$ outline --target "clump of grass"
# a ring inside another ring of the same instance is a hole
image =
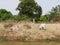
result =
[[[31,29],[31,26],[27,24],[24,25],[24,27],[28,28],[26,29]]]
[[[22,36],[24,37],[20,37],[20,39],[16,39],[15,41],[17,41],[26,42],[27,40],[26,41],[27,36]]]
[[[0,38],[0,42],[5,41],[6,41],[6,38],[2,36]]]
[[[53,41],[57,42],[60,42],[60,40],[59,40],[56,38],[50,38],[52,39],[47,38],[45,39],[38,40],[36,41],[45,42],[52,42],[50,41],[55,42]]]
[[[24,36],[23,38],[22,36],[22,41],[25,42],[26,40],[26,36]]]
[[[3,25],[5,26],[3,27],[8,28],[14,25],[10,23],[8,24]]]

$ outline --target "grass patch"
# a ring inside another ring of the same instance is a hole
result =
[[[45,39],[38,40],[36,41],[43,42],[60,42],[60,40],[56,38],[47,39],[49,38]]]
[[[14,25],[10,23],[8,24],[3,25],[5,26],[3,27],[8,28]]]
[[[26,29],[31,29],[31,26],[27,24],[24,25],[24,27],[28,28]]]
[[[6,38],[2,36],[0,38],[0,42],[2,42],[6,41]]]

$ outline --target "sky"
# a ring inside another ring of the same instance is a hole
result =
[[[43,15],[48,13],[52,8],[53,7],[58,6],[56,5],[60,5],[60,0],[36,0],[37,3],[39,3],[37,4],[41,6],[43,11]],[[19,0],[0,0],[0,10],[2,8],[12,12],[12,14],[16,15],[17,13],[18,15],[18,11],[16,11],[16,7],[18,6]]]

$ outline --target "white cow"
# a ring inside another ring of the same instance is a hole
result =
[[[21,28],[17,25],[12,26],[10,29],[13,30],[19,30]]]
[[[40,24],[39,28],[41,29],[39,30],[46,30],[46,25],[47,24],[44,23]]]

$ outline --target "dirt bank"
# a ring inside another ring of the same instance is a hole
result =
[[[60,24],[59,23],[55,24],[57,23],[53,24],[46,24],[46,30],[40,30],[39,27],[40,24],[29,22],[19,22],[17,23],[0,23],[0,37],[3,37],[7,40],[30,40],[31,41],[44,39],[48,39],[60,37]],[[11,28],[12,27],[14,28]]]

